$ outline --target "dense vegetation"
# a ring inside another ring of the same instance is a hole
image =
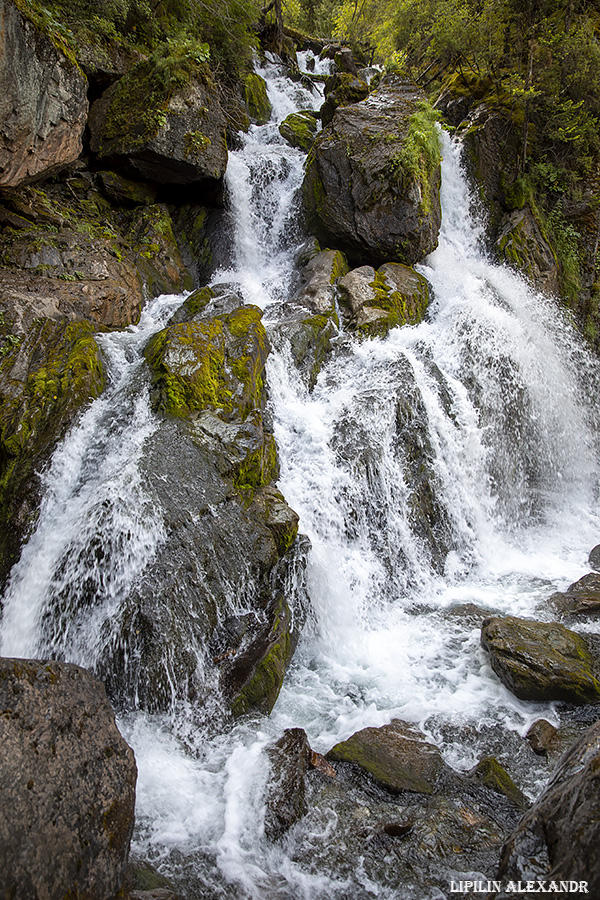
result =
[[[374,59],[420,82],[434,99],[444,88],[501,111],[511,125],[514,158],[507,167],[504,201],[505,210],[529,205],[553,247],[560,264],[562,293],[574,300],[582,289],[582,251],[578,226],[568,212],[583,201],[589,209],[600,202],[600,10],[595,0],[288,0],[286,7],[291,23],[312,32],[324,33],[357,45]],[[597,294],[599,286],[588,284],[588,289]],[[594,333],[596,326],[589,320],[588,329]]]

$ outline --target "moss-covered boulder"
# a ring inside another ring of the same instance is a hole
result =
[[[313,144],[318,128],[318,121],[315,115],[307,111],[301,111],[296,113],[292,113],[287,116],[279,126],[279,131],[283,138],[292,146],[308,152]]]
[[[320,109],[321,120],[324,126],[328,125],[332,120],[335,110],[339,107],[360,102],[369,95],[369,85],[351,73],[341,73],[331,76],[325,83],[324,93],[326,98]]]
[[[22,4],[23,12],[10,0],[1,0],[0,5],[0,156],[0,187],[13,187],[49,176],[77,159],[82,149],[82,139],[88,112],[87,81],[64,42],[55,39],[27,18],[29,4]]]
[[[66,321],[41,318],[31,321],[25,330],[16,317],[14,308],[0,303],[0,584],[4,581],[18,554],[21,541],[34,525],[39,497],[39,471],[81,407],[101,392],[105,383],[105,372],[100,351],[95,339],[93,326],[87,321]]]
[[[157,80],[157,67],[150,61],[141,62],[107,90],[90,110],[91,149],[98,159],[126,167],[148,181],[159,184],[201,184],[207,190],[216,190],[227,165],[226,124],[215,86],[205,65],[184,59],[172,61],[177,73],[165,81]]]
[[[251,122],[261,125],[267,123],[271,116],[271,104],[268,97],[266,81],[256,73],[250,73],[244,80],[242,86],[242,94]]]
[[[467,774],[472,778],[478,781],[496,793],[501,794],[508,798],[513,804],[521,809],[526,809],[529,805],[528,800],[514,782],[508,773],[495,757],[487,756],[480,760],[477,765]]]
[[[338,108],[331,122],[318,136],[308,156],[303,192],[310,227],[321,242],[342,249],[355,265],[398,262],[410,265],[421,259],[435,248],[441,220],[439,197],[440,173],[440,148],[435,116],[426,103],[421,88],[388,75],[376,91],[362,102]]]
[[[269,348],[265,330],[261,322],[262,313],[258,307],[245,306],[228,315],[171,325],[152,339],[145,353],[153,375],[153,402],[156,409],[167,414],[183,416],[209,408],[216,410],[227,419],[234,417],[245,419],[250,411],[260,406],[263,384],[263,372]]]
[[[228,286],[200,289],[189,296],[168,326],[151,340],[146,350],[151,376],[151,400],[159,416],[159,427],[148,440],[143,463],[146,489],[165,526],[165,537],[139,583],[123,601],[114,618],[121,639],[107,641],[100,654],[99,668],[115,701],[159,711],[192,700],[197,709],[218,695],[234,715],[271,711],[303,624],[305,543],[298,539],[298,517],[274,485],[279,472],[276,441],[263,420],[265,364],[268,346],[259,308],[244,305]]]
[[[556,257],[538,221],[529,208],[525,207],[514,211],[504,218],[499,227],[499,232],[495,245],[498,254],[512,267],[526,275],[537,288],[553,293],[559,292],[559,269]]]
[[[434,745],[427,743],[418,731],[405,723],[396,720],[388,725],[377,728],[366,728],[354,734],[347,740],[337,744],[326,754],[327,759],[340,762],[346,762],[363,770],[380,785],[392,793],[398,794],[405,791],[428,794],[433,792],[440,777],[446,768],[439,751]]]
[[[594,661],[585,637],[577,634],[557,623],[542,623],[510,616],[505,618],[491,617],[485,620],[482,626],[481,639],[482,646],[489,652],[492,667],[505,686],[521,699],[545,701],[558,700],[579,704],[600,702],[600,683],[595,674]]]
[[[409,324],[417,324],[424,318],[430,299],[429,286],[425,278],[410,267],[394,263],[386,263],[376,272],[371,266],[364,266],[349,272],[338,280],[338,289],[341,307],[348,326],[356,330],[360,335],[368,337],[383,336],[393,327]]]

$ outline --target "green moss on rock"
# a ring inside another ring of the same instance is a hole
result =
[[[521,809],[526,809],[529,805],[527,799],[514,782],[508,773],[501,765],[495,757],[486,756],[468,774],[496,793],[506,796],[513,804]]]
[[[279,126],[279,131],[283,138],[292,146],[308,152],[313,142],[317,132],[318,123],[316,117],[308,112],[301,111],[287,116]]]
[[[266,82],[261,76],[256,73],[251,73],[244,80],[242,87],[243,100],[246,105],[251,121],[259,125],[266,124],[269,120],[271,116],[271,105],[268,98]]]

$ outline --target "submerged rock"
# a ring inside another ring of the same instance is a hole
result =
[[[56,46],[57,42],[26,18],[11,0],[0,0],[0,146],[0,187],[13,187],[52,175],[78,158],[82,149],[82,139],[88,113],[87,80],[73,59]]]
[[[327,759],[349,763],[361,769],[387,790],[396,794],[406,791],[429,794],[433,792],[440,776],[446,768],[438,749],[425,741],[423,736],[416,729],[396,720],[379,728],[366,728],[354,734],[347,740],[337,744],[326,754]]]
[[[521,699],[546,701],[559,700],[579,704],[600,702],[600,683],[595,676],[592,657],[588,644],[583,636],[578,635],[557,623],[543,623],[511,617],[490,617],[482,624],[481,645],[489,652],[492,667],[504,685]]]
[[[303,192],[310,224],[319,239],[344,251],[356,263],[379,264],[390,261],[411,264],[421,259],[435,248],[441,220],[439,197],[440,173],[440,153],[436,126],[425,104],[423,91],[413,85],[388,75],[379,88],[364,101],[337,109],[331,122],[318,136],[308,158]]]
[[[119,733],[102,684],[85,670],[71,664],[2,658],[0,662],[0,735],[3,751],[0,763],[0,890],[5,897],[42,897],[53,900],[75,895],[90,900],[104,900],[117,894],[124,876],[134,822],[135,787],[137,772],[133,753]]]
[[[600,833],[600,723],[596,723],[563,755],[544,791],[524,816],[515,831],[503,847],[497,878],[527,881],[533,879],[585,881],[589,897],[600,896],[600,864],[597,849]],[[504,897],[503,892],[493,896]]]

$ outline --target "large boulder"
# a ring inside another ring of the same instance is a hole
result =
[[[481,640],[482,646],[489,652],[492,667],[505,686],[521,699],[545,701],[560,700],[577,704],[600,702],[600,683],[595,675],[593,659],[586,639],[557,623],[543,623],[509,616],[505,618],[489,617],[482,623]]]
[[[406,791],[429,794],[433,792],[446,767],[438,749],[426,741],[418,731],[405,723],[396,720],[379,728],[364,728],[346,740],[335,745],[326,755],[328,760],[349,763],[363,770],[376,782],[391,793],[398,794]]]
[[[268,346],[258,308],[244,305],[229,288],[202,289],[189,296],[170,324],[151,341],[147,350],[151,382],[151,401],[157,414],[157,426],[145,444],[141,470],[150,516],[159,520],[162,536],[142,578],[136,580],[101,629],[96,666],[114,703],[156,711],[192,701],[201,716],[204,703],[223,702],[236,715],[255,712],[268,713],[274,704],[303,622],[305,542],[297,539],[298,519],[274,484],[278,471],[277,447],[264,417],[264,368]],[[65,642],[64,622],[68,621],[69,640],[85,629],[90,607],[105,601],[104,582],[91,576],[83,592],[78,581],[66,583],[57,602],[64,614],[58,617],[52,604],[45,612],[45,648],[57,651]],[[109,567],[112,554],[121,555],[120,544],[103,544],[104,564]],[[89,555],[93,564],[94,541],[86,541],[77,551],[87,566]]]
[[[69,58],[56,46],[57,42],[21,14],[12,0],[0,0],[0,187],[13,187],[51,175],[78,158],[82,149],[82,138],[88,114],[87,81],[73,58]]]
[[[429,303],[429,285],[425,278],[410,267],[395,263],[386,263],[377,272],[370,266],[365,266],[352,270],[338,280],[338,289],[342,313],[348,325],[362,335],[371,337],[385,335],[392,327],[419,323],[423,318]]]
[[[124,876],[134,822],[135,788],[137,773],[133,752],[119,733],[102,684],[82,668],[69,664],[3,658],[0,662],[0,738],[3,750],[0,762],[0,892],[6,897],[58,899],[83,896],[88,900],[105,900],[118,892]]]
[[[90,112],[91,150],[99,159],[109,161],[114,165],[124,166],[144,179],[159,184],[188,185],[194,184],[215,191],[227,165],[226,122],[214,84],[207,73],[201,68],[194,77],[186,76],[183,85],[174,90],[156,84],[151,61],[142,61],[112,86],[94,103]]]
[[[498,875],[506,885],[509,880],[526,882],[533,880],[584,882],[590,897],[600,896],[600,860],[597,849],[600,838],[600,722],[596,722],[561,758],[546,788],[523,818],[503,848]],[[505,896],[503,892],[493,895],[499,898]],[[512,894],[506,893],[507,900]]]
[[[382,82],[378,89],[362,102],[337,108],[331,122],[318,136],[308,156],[304,188],[304,200],[310,224],[319,239],[344,251],[354,263],[373,265],[391,261],[410,265],[423,258],[436,247],[441,218],[439,195],[440,175],[440,152],[436,125],[420,88],[389,75]]]

